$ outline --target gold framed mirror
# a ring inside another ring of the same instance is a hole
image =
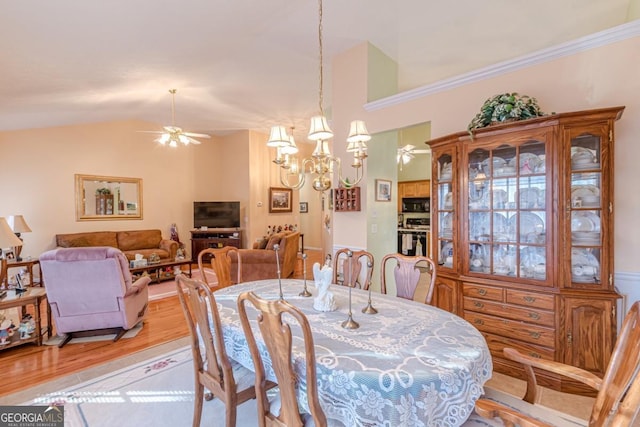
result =
[[[142,219],[142,178],[131,178],[75,174],[76,221],[98,220]]]

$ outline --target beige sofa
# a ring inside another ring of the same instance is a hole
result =
[[[56,246],[65,248],[74,247],[105,246],[117,248],[121,250],[129,260],[133,260],[136,254],[142,254],[144,258],[148,259],[153,252],[160,257],[161,262],[175,259],[179,244],[175,241],[162,238],[161,231],[157,230],[148,230],[116,231],[118,232],[106,231],[90,232],[66,234],[56,234]]]

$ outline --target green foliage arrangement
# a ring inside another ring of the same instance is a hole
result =
[[[486,100],[478,113],[469,124],[467,129],[471,134],[474,129],[482,128],[492,124],[518,120],[523,120],[542,116],[546,115],[540,109],[536,99],[525,95],[521,95],[515,93],[507,93],[496,95]]]
[[[107,195],[111,194],[111,190],[108,188],[104,188],[104,187],[102,188],[98,188],[96,191],[96,195]]]

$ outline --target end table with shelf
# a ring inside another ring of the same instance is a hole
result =
[[[9,337],[5,343],[0,345],[0,350],[7,349],[16,346],[32,342],[39,346],[42,345],[42,341],[43,329],[45,329],[49,339],[51,336],[51,331],[50,324],[46,325],[46,329],[42,327],[41,314],[41,303],[46,297],[46,290],[42,287],[28,287],[25,292],[18,294],[15,289],[6,290],[7,294],[0,301],[0,310],[6,310],[12,308],[20,308],[23,317],[29,305],[33,305],[33,318],[35,322],[35,329],[28,338],[21,339],[19,331],[14,331],[13,335]],[[21,319],[11,319],[17,327],[20,323]]]

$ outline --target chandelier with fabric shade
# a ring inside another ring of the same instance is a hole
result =
[[[319,115],[312,117],[308,135],[308,139],[315,142],[316,146],[310,158],[304,158],[298,166],[298,160],[295,156],[299,151],[293,137],[293,128],[290,136],[284,126],[273,126],[271,130],[267,146],[276,148],[276,158],[272,161],[280,167],[280,181],[285,188],[300,189],[305,183],[305,174],[310,172],[316,175],[312,184],[314,190],[325,191],[331,188],[331,174],[337,169],[339,183],[346,186],[355,185],[360,182],[363,176],[363,163],[367,156],[366,152],[367,148],[366,142],[371,139],[363,120],[355,120],[351,122],[346,151],[353,154],[351,167],[355,169],[356,177],[350,181],[342,177],[342,170],[341,159],[333,155],[329,148],[329,140],[334,137],[324,114],[323,103],[323,51],[322,28],[323,9],[322,0],[319,0],[319,21],[318,30],[319,52]]]

